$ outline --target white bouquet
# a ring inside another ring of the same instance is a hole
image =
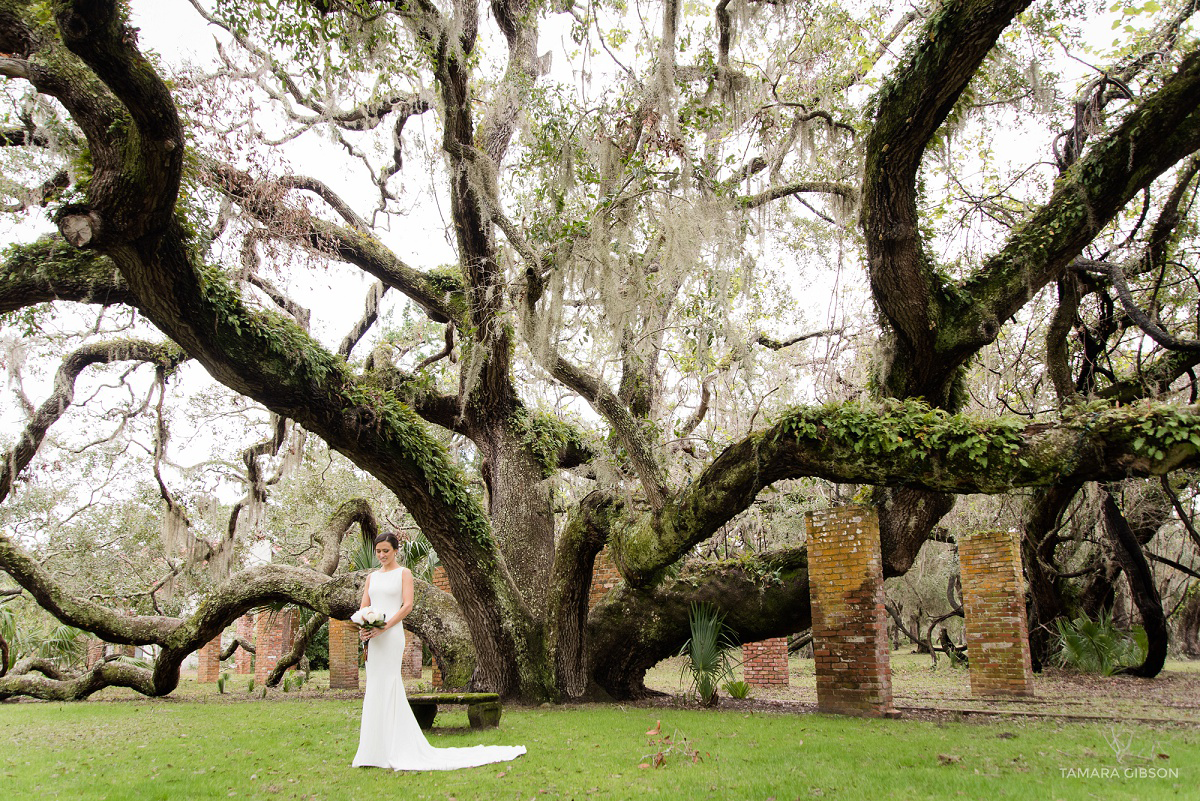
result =
[[[357,610],[349,620],[363,628],[382,628],[386,627],[387,617],[385,613],[370,606]]]

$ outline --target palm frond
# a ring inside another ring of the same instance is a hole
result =
[[[680,655],[688,657],[682,671],[691,674],[692,686],[704,704],[712,704],[715,700],[717,690],[722,684],[733,680],[733,668],[728,651],[736,646],[724,621],[725,616],[709,603],[692,603],[689,610],[689,623],[691,636],[681,649]]]
[[[375,556],[373,538],[365,532],[360,532],[358,547],[351,552],[351,565],[354,571],[375,570],[381,565]]]
[[[82,661],[86,653],[86,633],[79,629],[65,624],[61,624],[50,630],[49,634],[37,644],[36,655],[53,660],[63,666],[69,666]]]

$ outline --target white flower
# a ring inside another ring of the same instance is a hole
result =
[[[364,628],[383,628],[386,624],[387,617],[385,613],[373,607],[369,606],[356,612],[350,617],[350,621]]]

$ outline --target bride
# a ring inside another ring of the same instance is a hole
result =
[[[361,637],[369,644],[359,746],[353,761],[354,766],[374,766],[402,770],[449,770],[511,760],[527,752],[524,746],[478,746],[462,748],[435,748],[428,743],[416,720],[406,697],[401,668],[405,644],[405,632],[401,623],[413,608],[413,582],[410,570],[397,564],[399,543],[394,534],[382,534],[375,538],[375,553],[382,567],[368,576],[360,609],[371,607],[386,613],[386,624],[381,628],[364,628]]]

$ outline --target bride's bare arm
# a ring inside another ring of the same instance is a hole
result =
[[[364,591],[360,605],[360,609],[366,609],[370,604],[370,598],[369,594],[370,582],[370,575],[368,575],[364,587]]]
[[[402,605],[395,615],[388,619],[387,624],[387,629],[399,623],[408,616],[412,609],[414,604],[414,590],[411,572],[408,568],[400,568],[403,572],[401,577],[402,585]]]

